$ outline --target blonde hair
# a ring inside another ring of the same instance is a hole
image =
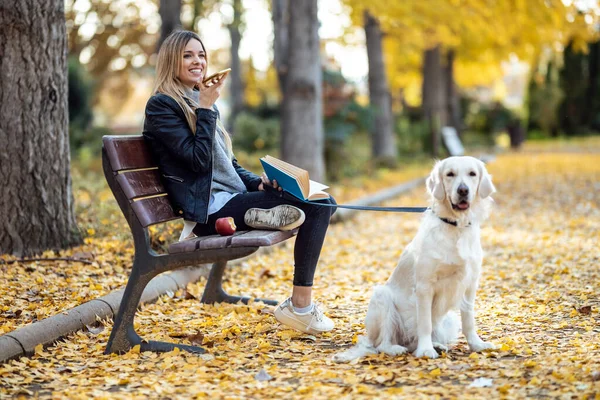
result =
[[[201,45],[206,55],[207,54],[203,43],[198,35],[194,32],[181,30],[171,33],[163,42],[158,53],[156,69],[156,76],[153,94],[161,93],[167,95],[175,100],[184,112],[187,121],[190,128],[195,135],[196,131],[196,124],[197,120],[195,110],[199,105],[192,99],[186,96],[185,88],[178,76],[182,64],[184,51],[190,40],[197,40]],[[224,141],[229,155],[233,158],[232,143],[231,138],[218,117],[217,122],[218,129],[222,132]],[[186,102],[186,98],[191,102],[191,106]],[[208,55],[207,58],[206,71],[208,67]]]

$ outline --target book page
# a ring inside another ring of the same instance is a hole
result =
[[[328,193],[324,192],[316,192],[309,196],[310,197],[306,200],[312,201],[317,200],[328,199],[331,197]]]
[[[310,184],[310,191],[312,192],[323,191],[329,188],[329,186],[323,184],[312,180],[309,180]]]
[[[309,180],[310,185],[310,189],[308,197],[309,200],[327,199],[331,197],[329,194],[324,191],[329,188],[328,186],[312,180]]]

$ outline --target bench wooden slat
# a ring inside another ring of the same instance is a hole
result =
[[[160,177],[158,170],[143,170],[139,171],[132,171],[121,173],[116,176],[116,180],[120,185],[128,199],[131,200],[139,197],[150,196],[165,193],[165,190]]]
[[[233,237],[231,247],[271,246],[286,240],[297,234],[297,229],[292,231],[278,231],[256,230],[249,230],[246,234]]]
[[[142,135],[107,135],[103,137],[103,144],[108,156],[112,170],[116,172],[121,170],[132,169],[151,168],[156,166],[153,160]]]
[[[182,217],[175,214],[167,197],[165,196],[159,196],[161,197],[156,197],[138,200],[131,203],[131,206],[142,226],[147,227],[154,224],[161,223],[177,219]]]

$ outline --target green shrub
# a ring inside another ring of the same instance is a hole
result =
[[[552,138],[549,132],[544,130],[536,129],[534,129],[527,132],[527,136],[529,140],[547,140]]]
[[[466,130],[461,133],[461,140],[464,147],[468,149],[483,148],[490,148],[494,146],[494,135],[490,134],[487,132],[471,130]]]
[[[86,169],[101,170],[100,162],[101,160],[102,136],[111,134],[111,132],[108,128],[102,127],[91,127],[87,129],[78,129],[77,127],[70,126],[69,131],[71,142],[76,144],[75,145],[71,144],[71,154],[73,159],[77,161],[82,168]]]
[[[325,161],[327,168],[327,177],[329,181],[336,181],[344,177],[354,176],[361,173],[366,160],[358,154],[366,150],[370,158],[370,143],[364,145],[365,139],[370,142],[368,131],[373,119],[371,110],[358,104],[351,96],[343,106],[324,119],[325,153]],[[332,75],[331,80],[336,76]]]
[[[232,137],[235,149],[242,150],[246,152],[254,152],[258,151],[271,152],[279,148],[280,128],[279,120],[276,118],[261,118],[247,112],[242,112],[236,118]]]
[[[87,142],[90,138],[88,130],[93,120],[93,113],[91,105],[91,100],[93,93],[93,84],[91,79],[86,73],[83,66],[79,62],[77,58],[70,57],[68,61],[68,97],[69,119],[69,133],[71,150],[76,151]]]
[[[534,87],[530,90],[529,97],[529,120],[532,127],[538,127],[543,131],[549,133],[555,133],[558,131],[560,122],[559,119],[559,108],[565,96],[561,88],[555,82],[548,82],[543,85]]]
[[[395,129],[397,137],[397,146],[399,155],[405,157],[430,152],[431,150],[431,141],[429,124],[424,120],[412,120],[408,115],[398,115],[395,122]]]

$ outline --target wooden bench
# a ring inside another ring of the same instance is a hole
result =
[[[224,291],[221,284],[227,261],[247,256],[255,252],[262,246],[269,246],[286,240],[293,236],[295,232],[253,230],[236,232],[233,236],[221,236],[217,235],[196,238],[174,243],[169,246],[167,254],[159,254],[150,247],[150,236],[147,228],[151,225],[163,223],[181,218],[173,210],[166,194],[156,165],[142,136],[104,136],[102,154],[103,168],[106,179],[128,223],[133,236],[135,252],[133,265],[114,324],[105,353],[122,353],[139,344],[141,351],[170,351],[177,347],[183,350],[201,354],[205,351],[201,347],[154,341],[145,341],[134,330],[134,318],[143,290],[152,278],[161,273],[181,267],[209,263],[213,263],[201,300],[205,303],[225,302],[234,303],[241,301],[247,303],[251,298],[229,295]],[[258,299],[253,300],[275,305],[277,301]]]

